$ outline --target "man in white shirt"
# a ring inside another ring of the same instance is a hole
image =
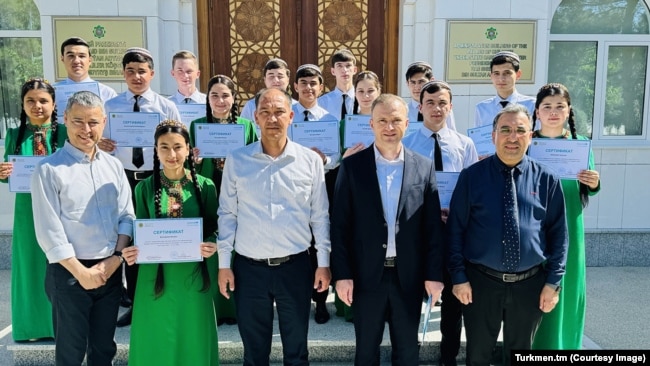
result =
[[[244,346],[244,358],[249,365],[268,365],[272,340],[274,302],[278,311],[285,364],[298,365],[308,364],[307,336],[312,289],[327,291],[330,282],[329,257],[330,250],[328,205],[322,159],[312,150],[292,142],[287,137],[287,131],[292,121],[291,96],[279,89],[264,89],[258,95],[255,119],[261,130],[261,140],[231,152],[226,160],[219,200],[219,234],[217,242],[219,250],[219,268],[218,279],[220,292],[227,298],[235,296],[238,325]],[[319,268],[312,269],[308,252],[313,233]],[[235,252],[231,267],[232,248]]]
[[[197,89],[196,84],[200,74],[197,57],[190,51],[183,50],[176,53],[172,59],[172,66],[171,75],[175,80],[177,84],[177,90],[175,94],[169,97],[175,104],[206,104],[206,94],[202,93]]]

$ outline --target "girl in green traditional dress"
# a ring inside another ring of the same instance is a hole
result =
[[[565,274],[561,285],[558,304],[551,312],[544,315],[534,340],[533,349],[577,350],[582,348],[586,303],[586,277],[585,244],[583,210],[587,205],[589,197],[596,194],[600,189],[599,173],[594,168],[593,152],[589,154],[589,167],[578,174],[576,179],[561,179],[564,196],[569,238],[569,244]],[[532,121],[539,119],[542,126],[532,134],[534,138],[548,138],[582,140],[589,139],[577,134],[569,92],[564,85],[556,83],[544,85],[538,92]]]
[[[44,287],[47,260],[35,237],[32,206],[30,192],[16,193],[12,241],[11,276],[12,334],[14,341],[27,341],[54,337],[51,305],[46,295]],[[58,147],[63,146],[66,137],[65,126],[57,124],[54,88],[44,79],[31,79],[22,85],[21,94],[22,108],[19,127],[8,130],[5,140],[4,162],[0,164],[0,181],[7,183],[13,169],[13,164],[9,159],[10,155],[38,156],[51,155]]]
[[[190,262],[147,264],[140,264],[134,305],[130,339],[129,366],[145,365],[219,365],[217,331],[213,298],[218,289],[216,278],[218,267],[215,254],[217,249],[215,241],[217,200],[215,186],[210,179],[196,174],[188,130],[181,122],[167,120],[159,124],[155,131],[154,168],[152,176],[140,182],[135,188],[136,214],[137,219],[184,218],[203,217],[203,241],[200,245],[201,256],[205,259],[199,262]],[[173,226],[173,219],[168,225]]]

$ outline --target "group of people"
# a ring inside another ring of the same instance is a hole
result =
[[[471,139],[457,131],[452,109],[452,87],[434,79],[431,66],[424,61],[410,64],[405,75],[412,101],[382,92],[378,76],[371,71],[357,72],[356,59],[349,50],[337,50],[330,59],[337,86],[325,95],[321,68],[308,63],[297,68],[293,84],[298,100],[288,94],[291,74],[283,59],[270,59],[263,69],[265,88],[239,112],[235,82],[226,75],[216,75],[208,81],[207,95],[197,91],[196,81],[200,73],[195,55],[181,50],[172,58],[172,72],[179,91],[167,99],[149,88],[155,69],[152,55],[145,48],[128,48],[121,61],[127,90],[119,94],[97,82],[99,94],[80,90],[66,101],[63,125],[57,121],[55,86],[92,81],[87,73],[93,58],[87,42],[74,36],[61,44],[61,57],[69,78],[53,85],[42,79],[28,80],[21,89],[21,125],[7,132],[4,162],[0,164],[0,181],[7,182],[13,172],[12,155],[42,156],[32,176],[31,193],[17,193],[12,248],[12,334],[16,341],[55,338],[56,365],[80,365],[85,356],[93,365],[110,365],[117,349],[113,339],[116,327],[132,324],[129,365],[218,365],[217,325],[237,323],[244,346],[244,365],[267,365],[271,350],[274,308],[278,315],[285,365],[308,365],[307,335],[313,299],[315,323],[326,323],[330,318],[326,303],[330,285],[334,286],[336,313],[354,324],[356,341],[355,365],[377,365],[385,323],[389,324],[393,365],[418,364],[418,330],[423,297],[441,301],[441,365],[456,365],[463,323],[467,331],[467,365],[488,365],[503,321],[505,365],[513,349],[580,349],[586,308],[583,209],[601,184],[593,162],[574,179],[559,179],[555,173],[526,154],[532,138],[586,139],[577,134],[568,90],[562,84],[546,84],[534,99],[517,93],[515,85],[521,74],[518,55],[499,51],[489,65],[496,96],[477,104],[475,126],[491,124],[495,155],[479,156]],[[199,218],[203,219],[200,262],[137,264],[139,249],[133,243],[134,219]],[[292,121],[340,121],[342,132],[347,114],[368,114],[375,141],[368,147],[359,141],[333,155],[293,142],[287,135]],[[158,113],[161,121],[153,132],[154,147],[124,147],[108,137],[107,114],[118,112]],[[226,158],[203,158],[197,146],[196,123],[240,124],[244,127],[245,146],[230,152]],[[435,176],[441,172],[460,172],[449,207],[442,208]],[[183,124],[176,104],[205,104],[206,116]],[[423,124],[407,135],[409,121]],[[117,319],[120,304],[131,308]]]

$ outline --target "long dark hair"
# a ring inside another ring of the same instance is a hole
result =
[[[21,92],[21,105],[20,124],[17,137],[15,151],[12,153],[16,155],[21,155],[21,147],[27,126],[27,115],[25,111],[24,100],[27,93],[32,90],[46,90],[50,95],[54,104],[55,100],[55,90],[45,79],[35,78],[29,80],[22,85]],[[58,132],[57,109],[55,104],[50,118],[51,124],[51,129],[50,144],[52,151],[52,153],[56,151],[58,140]]]
[[[208,123],[214,123],[214,118],[212,114],[212,109],[210,105],[210,91],[212,87],[216,84],[222,84],[227,86],[230,90],[233,97],[233,102],[230,113],[230,118],[233,123],[236,122],[239,112],[237,102],[237,98],[236,87],[233,81],[228,77],[224,75],[219,74],[214,76],[209,80],[207,88],[208,92],[208,96],[206,102],[206,117]]]
[[[359,72],[355,78],[353,83],[355,91],[355,97],[353,107],[353,114],[359,114],[359,103],[356,97],[356,88],[359,82],[363,80],[371,80],[381,95],[381,84],[379,78],[376,73],[371,71],[367,70],[365,71]]]
[[[559,83],[550,83],[541,87],[536,96],[535,110],[533,114],[532,120],[536,122],[537,118],[536,113],[543,100],[547,97],[552,96],[560,96],[564,98],[568,106],[571,107],[571,98],[568,89],[563,85]],[[587,207],[589,200],[589,187],[583,183],[579,183],[580,196],[580,200],[583,208]],[[572,107],[570,109],[568,120],[568,126],[573,140],[574,139],[578,139],[577,131],[575,126],[574,113]]]
[[[154,136],[156,146],[160,136],[169,133],[173,133],[180,134],[188,145],[190,144],[190,138],[186,127],[180,122],[172,120],[165,120],[157,126]],[[153,180],[154,192],[155,218],[162,218],[161,206],[162,188],[161,184],[160,161],[155,148],[154,151]],[[192,149],[190,145],[189,150],[189,155],[187,161],[194,187],[194,191],[199,208],[200,216],[203,217],[204,213],[204,208],[201,194],[201,190],[197,178]],[[206,260],[198,262],[193,276],[201,275],[202,283],[201,292],[206,292],[210,287],[210,278]],[[164,279],[163,264],[159,262],[158,266],[154,288],[155,298],[161,296],[164,290]]]

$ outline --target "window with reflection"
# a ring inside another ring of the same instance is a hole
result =
[[[638,36],[650,34],[650,14],[644,0],[563,0],[556,10],[551,25],[548,72],[548,81],[564,83],[571,94],[578,132],[595,139],[627,136],[636,138],[647,137],[648,93],[649,86],[647,78],[649,38]]]
[[[42,43],[40,37],[35,37],[34,31],[40,30],[40,15],[33,0],[0,0],[0,52],[0,138],[4,138],[7,129],[18,126],[21,109],[20,88],[25,81],[31,78],[43,76],[43,66]]]

